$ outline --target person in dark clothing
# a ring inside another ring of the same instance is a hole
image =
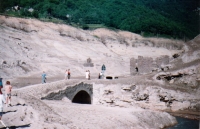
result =
[[[138,67],[134,68],[136,69],[136,72],[138,72]]]
[[[68,79],[70,79],[71,73],[70,74],[70,69],[68,69]]]
[[[88,80],[90,80],[90,71],[88,69]]]
[[[0,78],[0,88],[3,88],[3,85],[2,78]]]
[[[99,79],[101,79],[101,76],[99,72],[98,80]]]

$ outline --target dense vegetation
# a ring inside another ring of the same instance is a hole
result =
[[[80,25],[85,29],[88,29],[88,24],[100,24],[109,27],[123,30],[127,30],[132,32],[146,34],[154,36],[169,36],[175,38],[192,38],[198,34],[199,34],[199,13],[197,10],[198,4],[198,0],[75,0],[77,1],[71,0],[0,0],[0,12],[6,14],[13,14],[16,16],[20,16],[33,17],[41,19],[50,19],[57,18],[62,20],[66,22],[66,23]],[[17,5],[20,7],[18,11],[13,11],[12,7]],[[31,8],[35,9],[33,11],[27,10]]]

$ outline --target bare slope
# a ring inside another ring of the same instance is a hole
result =
[[[28,80],[23,78],[27,76],[34,81],[32,78],[41,76],[42,71],[47,71],[48,77],[63,76],[65,69],[71,68],[72,77],[82,78],[86,69],[90,69],[93,77],[97,77],[98,72],[100,72],[102,64],[107,66],[106,75],[130,76],[130,57],[138,58],[138,56],[150,57],[155,58],[167,54],[170,58],[170,63],[174,66],[167,71],[156,71],[146,75],[138,75],[111,81],[105,80],[87,80],[92,83],[102,84],[109,89],[117,89],[113,82],[120,87],[127,83],[131,86],[135,83],[136,90],[127,94],[123,93],[124,100],[129,100],[126,96],[130,97],[135,104],[130,108],[115,108],[91,105],[75,105],[65,98],[61,101],[55,101],[41,100],[39,92],[44,95],[46,91],[53,91],[52,86],[57,90],[61,87],[55,87],[57,82],[30,86],[13,90],[16,92],[21,92],[21,94],[12,94],[18,96],[13,96],[13,107],[5,108],[5,113],[3,119],[8,126],[19,126],[31,124],[31,128],[42,127],[51,128],[94,128],[128,128],[162,128],[173,124],[177,121],[169,114],[150,110],[161,110],[172,109],[173,111],[186,110],[190,111],[193,110],[198,113],[199,105],[199,83],[200,67],[198,46],[199,42],[199,36],[187,43],[175,40],[155,38],[144,38],[141,36],[133,33],[121,31],[113,31],[106,29],[99,29],[92,31],[84,31],[80,29],[65,25],[61,25],[50,23],[46,23],[33,19],[24,19],[0,16],[0,77],[9,78],[21,77],[20,84]],[[94,63],[94,67],[84,67],[84,64],[88,58],[92,58],[92,63]],[[77,79],[58,81],[60,83],[65,82],[67,83],[71,82],[76,83]],[[186,91],[180,93],[179,89],[186,89]],[[171,57],[175,54],[179,54],[177,58]],[[102,96],[106,99],[113,96]],[[108,100],[109,105],[114,106]],[[139,108],[151,108],[149,110]],[[170,77],[171,80],[165,80]],[[160,76],[160,80],[156,79]],[[117,101],[120,98],[116,97]],[[112,84],[110,86],[105,84]],[[146,95],[148,99],[144,98]],[[180,74],[185,76],[179,76]],[[172,88],[169,90],[166,88]]]
[[[130,74],[130,58],[133,57],[137,58],[139,55],[144,57],[149,56],[154,58],[163,55],[169,55],[170,57],[175,53],[181,52],[185,47],[181,41],[176,41],[165,39],[149,38],[149,39],[133,33],[121,31],[113,31],[105,29],[99,29],[92,31],[84,31],[80,29],[65,25],[50,23],[46,23],[33,19],[24,19],[0,16],[0,56],[1,68],[0,75],[5,78],[24,76],[40,76],[42,71],[46,71],[49,77],[60,75],[62,76],[66,69],[70,68],[73,76],[84,76],[85,70],[90,69],[92,76],[97,76],[101,69],[102,64],[105,64],[107,68],[106,74],[115,74],[119,76],[128,75]],[[94,64],[94,67],[84,67],[83,65],[89,57]]]

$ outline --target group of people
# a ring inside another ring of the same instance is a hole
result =
[[[67,80],[65,79],[70,79],[71,74],[70,69],[67,69],[65,72],[65,78],[63,79]],[[47,77],[46,78],[47,74],[43,71],[42,76],[42,84],[46,83]]]
[[[70,79],[71,75],[70,69],[67,69],[65,72],[65,77],[64,78],[65,80]],[[47,76],[45,72],[43,70],[42,77],[42,84],[45,83],[46,83],[46,78],[47,80],[46,76]],[[88,70],[87,69],[85,73],[86,79],[90,80],[91,76],[90,75],[90,71]],[[101,71],[98,76],[98,79],[102,79],[103,78],[103,74]]]
[[[6,104],[6,107],[11,106],[12,106],[11,103],[11,93],[12,87],[10,81],[6,81],[5,90],[5,98],[2,91],[3,87],[2,77],[1,79],[0,77],[0,121],[5,127],[5,125],[1,119],[3,114],[3,105]],[[5,99],[6,97],[6,101]]]

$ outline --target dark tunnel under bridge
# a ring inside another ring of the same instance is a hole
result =
[[[77,103],[86,104],[91,104],[91,97],[90,96],[87,92],[82,90],[83,91],[80,91],[76,94],[72,100],[73,103]]]

